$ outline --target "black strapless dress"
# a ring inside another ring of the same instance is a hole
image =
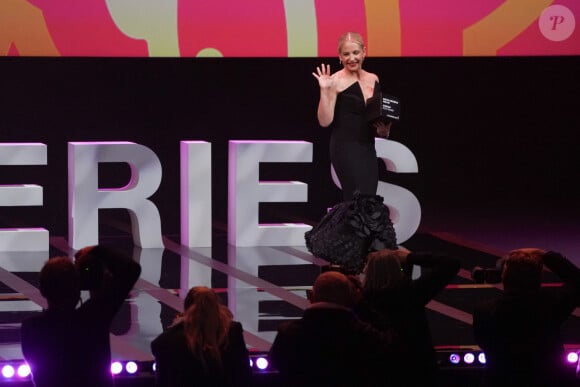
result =
[[[341,184],[344,200],[351,200],[355,191],[367,195],[375,195],[378,183],[378,169],[375,145],[375,129],[368,125],[365,116],[366,102],[360,85],[358,81],[337,95],[333,121],[331,125],[330,152],[330,159]],[[381,92],[377,81],[374,88],[374,96]]]
[[[337,96],[330,142],[330,158],[341,184],[344,200],[333,207],[312,230],[305,233],[306,246],[312,254],[342,268],[345,272],[359,274],[363,269],[369,252],[385,249],[397,249],[395,230],[391,221],[388,207],[384,205],[382,197],[376,194],[378,183],[378,166],[375,145],[375,129],[368,125],[366,119],[366,102],[359,83],[355,82]],[[374,90],[375,97],[381,91],[377,81]]]

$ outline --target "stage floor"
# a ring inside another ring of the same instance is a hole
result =
[[[123,249],[142,265],[142,274],[130,296],[116,318],[111,331],[113,359],[151,361],[150,342],[170,324],[182,305],[182,298],[190,287],[200,285],[214,288],[244,327],[246,341],[252,352],[268,351],[275,337],[277,325],[282,321],[299,318],[308,304],[306,293],[326,262],[313,256],[302,246],[254,247],[236,247],[228,245],[224,229],[216,226],[213,231],[213,248],[186,249],[178,243],[178,235],[164,236],[165,249],[142,249],[134,247],[128,234],[101,237],[102,241]],[[577,237],[580,232],[574,213],[563,212],[549,216],[507,214],[492,216],[487,212],[463,209],[455,211],[446,210],[445,219],[427,211],[418,233],[401,245],[411,250],[425,250],[445,252],[462,260],[461,271],[450,286],[427,306],[435,344],[440,348],[467,347],[475,345],[471,332],[471,310],[475,302],[499,291],[494,285],[474,285],[469,274],[475,266],[493,266],[498,257],[513,248],[533,246],[560,251],[580,265],[580,248]],[[50,237],[50,252],[33,253],[13,252],[0,254],[0,357],[3,361],[22,359],[19,341],[19,328],[22,320],[41,311],[45,302],[38,290],[38,271],[49,256],[71,254],[64,237]],[[576,348],[580,347],[580,310],[576,310],[561,330],[567,343]],[[126,230],[128,226],[113,223],[109,227]]]

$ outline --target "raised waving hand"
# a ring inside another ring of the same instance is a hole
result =
[[[326,64],[322,64],[316,68],[316,72],[311,73],[318,81],[321,89],[329,89],[333,87],[334,83],[334,79],[331,75],[330,69],[330,65]]]

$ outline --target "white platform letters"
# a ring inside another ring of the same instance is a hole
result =
[[[131,229],[135,245],[145,248],[163,248],[160,213],[150,198],[160,186],[163,166],[156,154],[148,147],[132,142],[69,142],[68,147],[68,243],[74,250],[98,243],[99,209],[119,208],[128,210],[131,220]],[[229,141],[228,185],[228,243],[234,246],[304,246],[304,234],[311,226],[299,223],[259,224],[259,202],[307,202],[308,184],[298,181],[260,181],[259,163],[311,163],[313,158],[313,143],[301,141],[233,141]],[[180,164],[181,244],[190,248],[211,247],[212,205],[211,180],[211,144],[204,141],[180,141]],[[421,216],[421,208],[416,196],[405,188],[379,181],[378,194],[385,198],[385,204],[389,206],[399,244],[411,237],[418,228]],[[0,251],[49,251],[49,231],[43,228],[22,228],[18,229],[0,229]],[[47,165],[47,149],[45,144],[35,143],[0,143],[0,165]],[[402,144],[388,140],[376,139],[377,156],[382,159],[390,172],[418,173],[417,161],[411,151]],[[43,187],[35,184],[0,185],[0,206],[43,206]],[[100,163],[126,163],[130,168],[130,179],[124,187],[99,187],[98,168]]]

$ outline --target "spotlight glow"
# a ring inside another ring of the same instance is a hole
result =
[[[466,364],[472,364],[474,362],[475,358],[474,354],[469,352],[464,355],[463,359]]]
[[[483,352],[478,355],[478,360],[480,364],[486,364],[486,359],[485,352],[484,354]]]
[[[578,362],[579,356],[577,352],[569,352],[567,356],[567,361],[570,363],[574,363]]]
[[[458,354],[454,353],[452,353],[449,357],[449,361],[453,364],[459,364],[461,360],[461,358]]]
[[[249,362],[251,369],[253,366],[253,361],[250,357]]]
[[[111,364],[111,373],[114,375],[116,375],[123,371],[123,366],[120,362],[116,361]]]
[[[264,370],[268,367],[269,363],[267,359],[263,357],[260,357],[256,359],[256,365],[260,370]]]
[[[18,376],[23,378],[27,377],[31,374],[31,370],[28,364],[22,364],[18,367],[17,372]]]
[[[125,364],[125,369],[129,374],[133,374],[137,372],[138,368],[137,364],[133,361],[130,361]]]
[[[4,377],[5,378],[12,378],[15,374],[15,370],[13,366],[11,365],[6,365],[2,367],[2,374]]]
[[[156,369],[156,363],[155,361],[152,365],[152,369],[155,373]]]

